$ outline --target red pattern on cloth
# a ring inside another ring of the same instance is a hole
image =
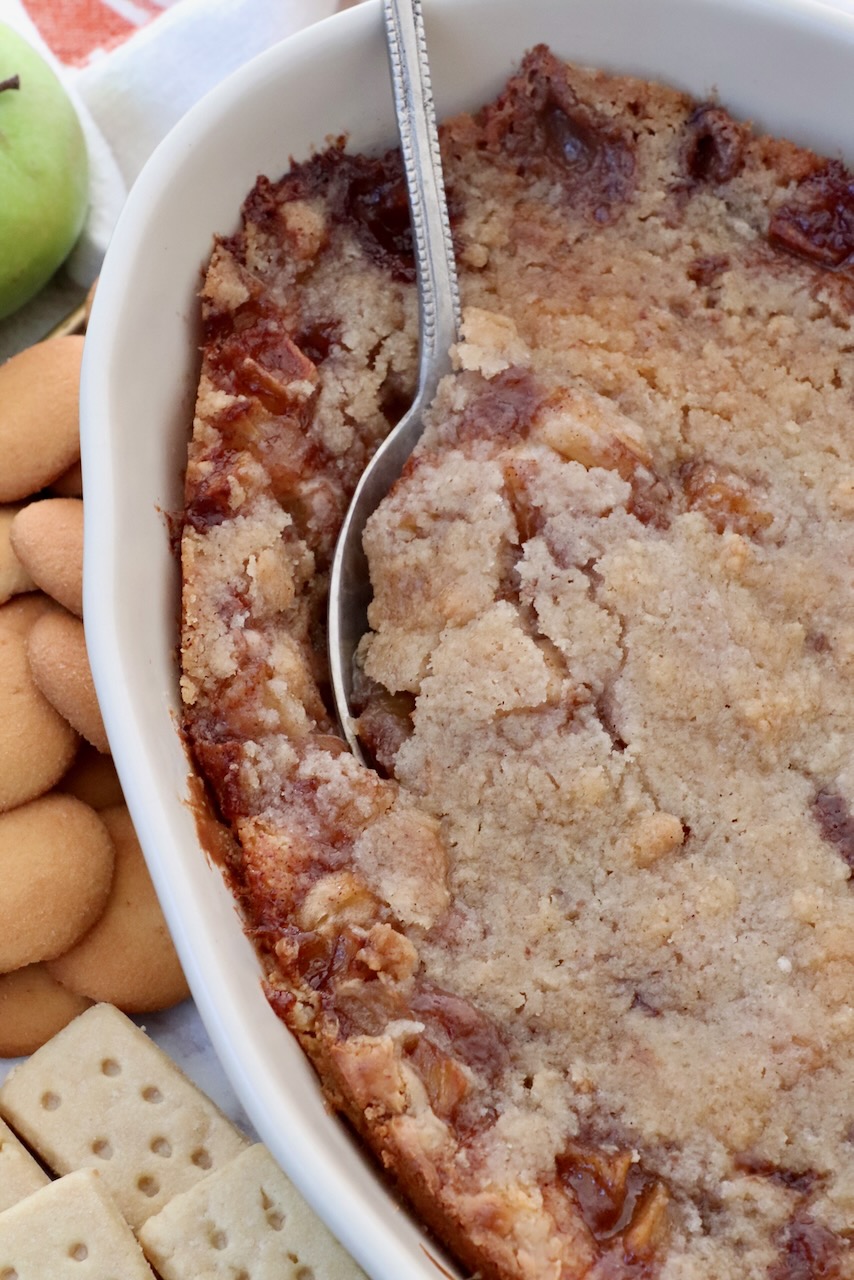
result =
[[[81,66],[87,63],[93,53],[99,53],[116,46],[161,12],[161,7],[148,0],[117,0],[113,3],[108,0],[23,0],[24,7],[46,43],[61,62],[70,66]]]

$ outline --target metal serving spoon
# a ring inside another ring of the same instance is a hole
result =
[[[342,526],[332,562],[329,589],[328,640],[330,674],[335,707],[344,736],[355,755],[364,762],[351,709],[356,648],[367,627],[367,608],[372,595],[362,537],[366,521],[396,480],[422,432],[422,414],[435,395],[439,380],[450,370],[449,349],[458,337],[460,321],[459,295],[438,141],[420,0],[382,0],[395,102],[411,215],[419,296],[420,344],[419,379],[415,400],[406,414],[379,447],[360,478]]]

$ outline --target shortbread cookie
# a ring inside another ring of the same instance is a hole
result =
[[[87,932],[101,915],[108,900],[113,873],[114,851],[109,831],[94,810],[71,796],[51,793],[0,815],[0,974],[63,954]]]
[[[148,1259],[165,1280],[231,1280],[240,1274],[251,1280],[304,1280],[309,1275],[321,1280],[364,1280],[364,1273],[337,1242],[298,1193],[264,1146],[256,1143],[190,1190],[176,1197],[156,1215],[148,1219],[139,1232],[139,1240]]]
[[[48,1183],[49,1179],[47,1174],[3,1121],[0,1119],[0,1213],[39,1189]]]
[[[127,1013],[140,1013],[166,1009],[188,996],[189,990],[126,806],[103,809],[99,814],[111,836],[115,851],[115,870],[109,898],[99,919],[78,943],[46,966],[54,979],[79,996],[115,1005]]]
[[[21,593],[34,591],[36,584],[17,555],[12,544],[11,532],[15,518],[23,508],[19,505],[14,504],[0,507],[0,606],[12,597]]]
[[[153,1276],[135,1239],[100,1177],[94,1170],[86,1169],[68,1175],[48,1184],[0,1214],[0,1276],[5,1280],[88,1280],[153,1280]]]
[[[83,741],[70,768],[57,784],[57,790],[73,795],[96,810],[100,810],[122,804],[124,799],[120,781],[111,757],[99,751],[89,743]]]
[[[88,658],[83,622],[66,612],[55,612],[38,619],[31,629],[27,641],[27,653],[33,678],[38,687],[50,703],[85,739],[102,752],[109,752],[109,746],[95,690]]]
[[[79,739],[77,733],[65,716],[59,713],[36,685],[27,656],[27,639],[38,613],[44,622],[53,610],[27,598],[27,603],[9,602],[0,609],[0,812],[37,797],[53,786],[66,771],[74,757]]]
[[[11,528],[11,545],[18,560],[38,587],[78,617],[82,619],[83,545],[83,505],[81,499],[70,497],[57,497],[29,503],[18,511]]]
[[[111,1005],[96,1005],[78,1018],[10,1074],[0,1090],[0,1112],[52,1170],[60,1175],[82,1167],[98,1169],[127,1220],[135,1230],[168,1202],[235,1156],[247,1145],[247,1140],[143,1032]]]
[[[0,456],[4,460],[0,476],[0,502],[13,502],[29,496],[55,481],[79,459],[79,384],[83,345],[83,336],[71,335],[47,340],[18,353],[0,366]]]
[[[0,975],[0,1058],[11,1058],[30,1054],[40,1047],[91,1004],[91,1000],[66,988],[52,976],[44,964],[36,963]]]

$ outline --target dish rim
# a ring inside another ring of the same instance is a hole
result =
[[[164,621],[174,606],[174,581],[169,589],[143,563],[145,548],[156,550],[162,567],[167,539],[162,493],[150,492],[144,500],[162,507],[155,520],[141,512],[121,429],[140,424],[137,409],[121,408],[121,372],[127,370],[131,338],[140,331],[143,235],[170,204],[170,191],[204,139],[288,73],[304,81],[308,68],[370,48],[374,68],[383,58],[379,0],[369,0],[291,36],[234,72],[183,117],[149,160],[126,201],[100,278],[85,346],[80,390],[85,505],[84,621],[94,678],[118,774],[197,1006],[226,1073],[262,1139],[312,1205],[374,1280],[398,1280],[400,1274],[433,1278],[449,1261],[412,1220],[399,1210],[378,1177],[364,1177],[372,1166],[336,1121],[325,1114],[313,1075],[297,1045],[261,996],[254,956],[218,869],[197,854],[190,866],[188,799],[178,790],[190,773],[176,724],[175,691],[162,688],[163,674],[177,641],[161,635],[157,652],[140,650],[132,625],[141,603],[128,583],[128,540],[133,544],[133,567]],[[854,69],[854,15],[822,0],[579,0],[571,7],[594,27],[596,10],[673,17],[676,12],[725,25],[744,21],[842,46]],[[489,11],[496,28],[496,10],[519,12],[516,0],[431,0],[424,8],[431,53],[435,44],[450,50],[455,32]],[[194,331],[176,282],[164,295],[171,310],[164,324],[188,337]],[[381,146],[393,138],[390,101],[384,116],[373,96],[359,128],[382,129]],[[452,87],[434,54],[434,85],[440,110],[443,101],[473,96],[470,85]],[[565,0],[543,0],[526,5],[555,23],[570,10]],[[201,920],[185,906],[210,870],[217,885],[204,894]],[[144,698],[136,685],[161,679],[162,714],[156,708],[153,686]],[[226,930],[228,957],[219,954],[219,930]],[[132,501],[121,503],[119,485],[131,486]],[[170,398],[175,432],[177,385]],[[151,302],[155,289],[146,285],[142,301]],[[187,386],[179,393],[186,414]]]

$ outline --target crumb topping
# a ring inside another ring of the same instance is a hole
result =
[[[363,464],[414,392],[417,338],[411,250],[398,157],[349,157],[341,143],[249,194],[238,234],[215,245],[202,296],[206,343],[186,482],[182,664],[187,733],[197,761],[238,841],[229,872],[263,962],[269,999],[312,1057],[330,1102],[349,1117],[418,1211],[469,1267],[494,1280],[814,1280],[854,1276],[854,943],[854,709],[849,676],[854,647],[854,450],[853,443],[854,188],[847,170],[663,86],[570,66],[536,48],[494,103],[443,125],[442,140],[465,313],[463,332],[416,453],[365,531],[374,596],[359,656],[360,726],[378,771],[357,765],[335,733],[328,708],[324,645],[326,574],[337,528]]]

